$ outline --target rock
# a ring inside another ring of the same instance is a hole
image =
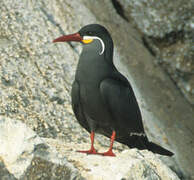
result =
[[[23,170],[27,168],[31,162],[33,156],[32,152],[34,148],[36,145],[41,143],[41,141],[38,137],[37,139],[35,134],[31,129],[26,127],[26,125],[19,121],[12,121],[11,119],[0,117],[0,142],[1,146],[0,151],[0,157],[3,158],[3,161],[10,173],[14,174],[17,177],[23,174]]]
[[[193,15],[193,1],[191,0],[177,0],[179,1],[171,0],[173,1],[166,0],[155,3],[157,2],[149,0],[148,1],[132,0],[123,0],[125,1],[120,1],[120,5],[121,4],[124,11],[124,13],[125,17],[129,20],[133,18],[139,29],[141,29],[143,33],[144,33],[149,36],[155,37],[159,37],[161,38],[172,32],[177,32],[182,30],[189,21],[190,19]]]
[[[5,166],[2,159],[0,159],[0,176],[2,180],[16,180],[16,178],[14,177],[15,176],[10,173],[9,172]]]
[[[71,164],[66,161],[65,157],[58,155],[55,149],[51,148],[45,143],[44,139],[41,138],[33,131],[23,123],[20,121],[18,121],[7,118],[0,117],[0,141],[1,147],[0,149],[1,165],[5,170],[0,170],[1,177],[7,176],[11,179],[36,179],[40,178],[46,179],[50,178],[53,179],[73,179],[79,176],[78,172]]]
[[[172,1],[166,0],[158,2],[149,0],[147,1],[125,0],[120,2],[124,12],[123,13],[128,21],[134,20],[134,23],[143,34],[145,43],[151,53],[157,56],[157,62],[161,64],[162,66],[169,74],[189,102],[194,106],[194,52],[193,44],[194,36],[194,25],[194,16],[193,12],[194,2],[193,0],[174,0]]]
[[[153,153],[146,151],[141,152],[135,149],[123,151],[122,153],[117,152],[117,157],[115,158],[98,156],[89,156],[74,151],[72,148],[83,148],[90,145],[83,143],[77,146],[75,143],[67,143],[60,140],[56,140],[49,138],[40,138],[39,136],[23,123],[19,121],[6,118],[0,117],[0,144],[1,142],[0,155],[1,159],[0,164],[1,169],[0,172],[1,178],[17,179],[25,180],[30,179],[77,179],[81,180],[85,179],[89,180],[100,179],[153,179],[178,180],[178,176],[173,172],[156,157]]]
[[[45,144],[43,152],[56,151],[56,146],[50,147],[45,138],[58,141],[62,141],[66,144],[71,143],[75,145],[79,143],[83,144],[88,141],[88,135],[79,125],[75,119],[71,107],[70,92],[76,66],[81,49],[81,45],[76,43],[70,43],[52,44],[52,40],[60,35],[78,31],[82,26],[91,23],[99,23],[105,25],[111,32],[115,45],[115,52],[114,57],[115,63],[119,70],[128,77],[134,89],[142,111],[145,127],[150,139],[173,151],[176,155],[172,158],[168,158],[167,164],[180,175],[184,172],[185,175],[192,176],[193,172],[194,163],[191,157],[193,156],[193,121],[194,113],[191,107],[180,94],[172,82],[158,66],[154,63],[154,59],[144,46],[139,33],[127,22],[118,16],[111,2],[107,1],[75,0],[70,1],[64,0],[52,1],[46,0],[42,1],[0,0],[0,60],[1,58],[0,67],[0,114],[3,119],[17,120],[24,123],[31,135],[26,137],[36,139],[21,145],[22,150],[17,151],[19,156],[27,147],[27,160],[21,163],[21,168],[11,168],[5,163],[13,161],[4,157],[3,163],[6,168],[4,172],[10,172],[15,173],[14,177],[26,178],[21,174],[25,174],[27,177],[34,176],[38,176],[46,169],[55,166],[54,170],[54,174],[63,169],[66,173],[64,156],[56,158],[58,161],[49,161],[50,156],[37,155],[34,150],[42,144]],[[96,144],[104,147],[110,141],[100,136],[96,138]],[[121,151],[127,148],[116,142],[115,148]],[[20,136],[24,138],[18,142],[26,141],[24,136]],[[54,158],[58,156],[59,152],[55,152]],[[25,167],[30,171],[26,174]],[[59,167],[59,161],[64,163]],[[45,177],[52,176],[48,173]]]
[[[52,139],[47,139],[48,144],[55,146],[58,152],[64,154],[67,158],[67,160],[73,163],[75,167],[79,169],[83,177],[87,179],[97,180],[98,179],[111,179],[115,180],[128,179],[179,179],[168,167],[163,164],[161,160],[159,160],[157,156],[150,152],[146,150],[142,151],[135,149],[127,150],[120,152],[118,150],[114,150],[117,156],[115,158],[98,156],[94,155],[87,155],[75,152],[76,149],[85,149],[89,144],[84,143],[78,144],[70,143],[66,144]],[[101,151],[107,150],[101,146],[97,145],[96,147]]]

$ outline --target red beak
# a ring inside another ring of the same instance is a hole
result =
[[[53,39],[53,43],[58,42],[63,42],[74,41],[81,42],[83,39],[80,35],[79,33],[73,33],[75,34],[65,35],[64,35],[54,40]]]

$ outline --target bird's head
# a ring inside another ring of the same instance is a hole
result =
[[[113,47],[113,44],[112,39],[109,33],[106,29],[106,28],[98,24],[89,24],[91,25],[87,25],[80,29],[80,31],[76,33],[67,35],[64,35],[52,41],[55,43],[56,42],[64,42],[75,41],[83,43],[83,45],[87,45],[91,44],[91,46],[93,42],[97,41],[101,42],[99,44],[101,45],[101,49],[99,53],[101,56],[105,51],[106,49],[110,49],[110,47],[112,51]]]

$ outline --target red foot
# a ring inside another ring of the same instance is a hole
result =
[[[115,139],[116,133],[114,130],[112,133],[110,146],[108,151],[103,153],[98,153],[95,149],[93,143],[94,145],[94,131],[92,131],[90,135],[91,141],[91,146],[90,150],[84,151],[77,151],[77,152],[89,154],[93,154],[105,156],[116,156],[112,151],[114,139]]]
[[[90,148],[92,149],[84,151],[80,150],[82,151],[77,151],[77,152],[89,154],[98,154],[96,150],[94,148]]]
[[[117,156],[111,151],[113,150],[109,150],[109,151],[102,153],[97,153],[103,156],[114,156],[112,157]]]
[[[108,151],[103,153],[98,153],[104,156],[116,156],[112,151],[114,141],[116,134],[116,133],[114,130],[112,133],[110,146]]]

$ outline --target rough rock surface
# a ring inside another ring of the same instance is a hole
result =
[[[10,178],[17,179],[37,179],[41,178],[46,179],[50,178],[51,179],[73,179],[80,176],[77,170],[65,159],[65,157],[57,153],[55,149],[51,148],[45,143],[44,139],[42,139],[33,131],[23,123],[19,121],[12,119],[0,117],[0,142],[1,146],[0,151],[0,156],[2,160],[2,165],[0,166],[5,166],[7,171],[3,170],[0,171],[1,177],[9,176]]]
[[[152,54],[156,55],[156,59],[159,64],[167,71],[173,80],[177,85],[190,103],[194,105],[194,48],[193,44],[194,40],[194,0],[172,0],[154,1],[150,0],[146,1],[136,0],[125,0],[120,2],[122,7],[124,11],[123,14],[128,21],[134,20],[134,23],[137,27],[143,34],[146,45]]]
[[[62,34],[71,33],[77,31],[84,25],[97,22],[106,26],[111,32],[115,45],[115,52],[114,57],[115,63],[119,70],[128,77],[133,86],[143,114],[145,127],[148,134],[152,140],[168,148],[174,152],[175,156],[167,159],[166,163],[181,176],[193,176],[193,170],[194,166],[192,158],[194,152],[193,137],[194,133],[193,110],[181,95],[171,81],[159,67],[153,63],[154,59],[144,46],[140,36],[137,31],[133,29],[131,25],[118,16],[115,9],[110,1],[74,0],[70,1],[66,0],[51,1],[47,0],[33,1],[9,0],[11,1],[1,0],[0,5],[0,114],[4,119],[2,126],[9,121],[19,120],[29,128],[26,132],[31,131],[31,135],[25,136],[18,131],[13,130],[22,138],[18,143],[22,147],[27,149],[26,153],[21,153],[24,151],[17,151],[17,156],[21,154],[28,157],[25,161],[15,155],[12,160],[18,159],[21,166],[13,167],[13,172],[9,169],[12,158],[5,158],[6,154],[2,147],[1,151],[3,158],[0,166],[3,167],[0,173],[8,173],[3,176],[12,178],[21,176],[21,169],[28,166],[28,173],[23,178],[30,177],[30,174],[34,177],[43,173],[45,177],[51,176],[50,171],[53,167],[54,172],[66,172],[65,160],[63,154],[57,158],[57,162],[49,158],[49,155],[58,156],[55,145],[51,146],[47,144],[43,138],[49,138],[63,141],[65,145],[69,143],[73,145],[80,143],[85,147],[84,142],[88,141],[88,135],[79,125],[76,121],[72,112],[70,101],[70,91],[76,66],[81,49],[81,45],[73,43],[51,44],[52,40]],[[102,146],[106,146],[109,142],[105,137],[97,136],[96,141],[97,145]],[[35,147],[42,149],[40,157],[34,155]],[[115,147],[120,151],[127,148],[116,142]],[[25,138],[37,139],[37,145],[32,139],[32,143]],[[43,141],[44,145],[40,145],[39,140]],[[14,136],[16,143],[18,138]],[[0,140],[6,142],[2,137]],[[43,171],[46,169],[48,174]],[[100,158],[95,156],[91,158]],[[59,166],[61,161],[64,162]],[[16,170],[20,171],[19,175]]]
[[[153,153],[146,151],[141,152],[135,149],[131,150],[127,150],[120,153],[116,150],[117,158],[97,156],[93,155],[87,156],[87,155],[75,152],[74,148],[84,148],[90,145],[85,143],[79,144],[75,146],[75,143],[67,143],[61,140],[56,140],[49,138],[41,138],[21,121],[0,117],[0,141],[1,145],[0,152],[1,159],[0,164],[1,169],[0,171],[1,179],[19,179],[23,180],[34,179],[32,180],[41,179],[54,179],[81,180],[88,179],[86,180],[109,179],[117,180],[126,179],[150,179],[157,180],[161,179],[170,180],[178,180],[177,175],[159,160]]]

